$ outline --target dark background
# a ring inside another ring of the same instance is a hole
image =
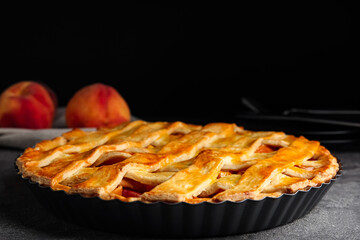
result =
[[[152,116],[232,116],[236,113],[247,111],[240,100],[246,97],[272,112],[279,112],[291,108],[360,109],[359,87],[355,85],[359,78],[355,39],[355,32],[353,7],[343,2],[328,1],[315,3],[260,3],[249,5],[189,5],[139,4],[123,7],[108,6],[104,9],[81,9],[69,11],[70,7],[65,10],[44,6],[35,9],[19,8],[12,9],[4,24],[7,32],[2,36],[9,41],[3,48],[11,53],[6,56],[0,88],[1,91],[13,83],[22,80],[34,80],[46,83],[57,93],[60,106],[65,106],[73,94],[82,87],[95,82],[102,82],[116,88],[126,99],[134,115],[144,118]]]

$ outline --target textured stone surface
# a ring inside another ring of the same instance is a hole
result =
[[[360,152],[339,152],[335,153],[342,161],[344,166],[343,175],[336,181],[328,192],[320,202],[308,215],[289,224],[268,230],[244,235],[228,236],[216,239],[320,239],[359,239],[360,233]],[[122,236],[118,234],[108,233],[80,227],[66,222],[48,214],[36,200],[25,184],[21,182],[14,169],[14,160],[21,151],[19,150],[12,150],[1,148],[0,154],[0,239],[134,239],[130,236]]]

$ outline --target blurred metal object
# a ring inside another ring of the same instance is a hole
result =
[[[238,123],[248,129],[261,130],[266,130],[283,131],[290,134],[297,135],[302,135],[310,139],[319,140],[322,144],[329,145],[336,145],[345,144],[357,147],[360,143],[360,110],[354,110],[322,109],[309,109],[293,108],[282,111],[277,114],[270,110],[266,109],[257,102],[249,98],[242,98],[241,103],[250,110],[246,113],[237,113],[235,117]]]
[[[332,110],[318,109],[307,109],[291,108],[293,109],[285,110],[283,113],[283,115],[289,115],[295,113],[300,113],[316,115],[355,115],[359,115],[360,117],[360,110],[336,110],[330,109]]]

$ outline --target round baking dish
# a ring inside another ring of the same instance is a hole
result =
[[[335,177],[328,182],[316,187],[312,187],[304,191],[299,191],[293,194],[284,194],[277,198],[266,197],[260,200],[246,200],[239,202],[226,201],[218,203],[203,202],[198,204],[180,203],[166,203],[162,202],[146,203],[140,201],[132,202],[123,202],[119,200],[104,200],[97,197],[86,198],[80,195],[71,195],[61,191],[55,191],[46,186],[42,186],[26,178],[22,178],[41,204],[52,214],[67,221],[87,227],[106,231],[117,232],[124,234],[157,237],[199,237],[222,236],[254,232],[272,228],[289,223],[304,216],[312,210],[322,198],[341,174],[342,168],[339,160],[340,169]]]

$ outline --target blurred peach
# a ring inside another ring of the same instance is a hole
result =
[[[54,101],[57,99],[55,93],[49,88],[35,81],[21,81],[4,90],[0,97],[0,127],[6,127],[27,128],[31,129],[50,128],[52,125],[56,108]]]
[[[67,104],[66,113],[66,118],[67,126],[72,128],[79,127],[112,127],[124,122],[130,121],[130,110],[127,103],[115,88],[101,83],[96,83],[85,87],[76,92]]]

